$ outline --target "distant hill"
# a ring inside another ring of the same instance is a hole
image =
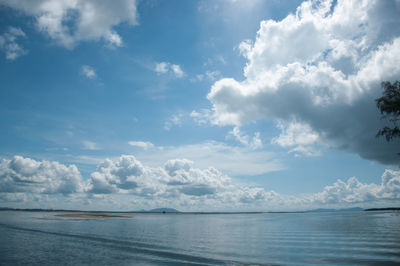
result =
[[[177,210],[172,208],[155,208],[157,209],[153,209],[146,212],[155,213],[179,213],[181,212]]]

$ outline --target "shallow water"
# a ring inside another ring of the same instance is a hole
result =
[[[104,265],[197,264],[204,265],[267,264],[302,265],[317,264],[352,265],[356,264],[373,265],[390,265],[400,264],[400,212],[361,212],[307,213],[272,214],[135,214],[130,218],[80,219],[55,218],[55,213],[2,211],[0,215],[0,265],[72,265],[87,264]]]

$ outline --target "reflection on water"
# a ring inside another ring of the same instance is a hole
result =
[[[231,264],[348,264],[400,264],[400,212],[361,212],[270,214],[186,214],[182,215],[170,214],[151,215],[133,214],[131,219],[122,218],[98,219],[63,219],[54,217],[54,213],[16,212],[0,212],[0,265],[29,264],[52,265],[66,264],[70,265],[85,264],[107,265],[114,264],[204,264],[212,265]]]

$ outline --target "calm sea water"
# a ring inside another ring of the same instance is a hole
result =
[[[77,265],[81,264],[114,265],[184,264],[217,265],[266,264],[303,265],[316,264],[352,265],[356,264],[373,265],[400,265],[400,212],[361,212],[270,214],[193,214],[177,215],[173,214],[143,215],[137,214],[128,219],[124,218],[94,219],[88,220],[55,218],[53,213],[27,212],[8,212],[0,212],[0,265]]]

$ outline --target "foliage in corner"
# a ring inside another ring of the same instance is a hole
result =
[[[382,115],[382,119],[388,119],[392,124],[393,122],[393,127],[386,126],[379,130],[376,137],[385,136],[386,140],[389,141],[396,137],[400,137],[400,129],[397,124],[400,119],[400,81],[396,81],[393,83],[387,81],[381,83],[382,88],[384,89],[383,96],[377,99],[376,100],[376,104]]]

